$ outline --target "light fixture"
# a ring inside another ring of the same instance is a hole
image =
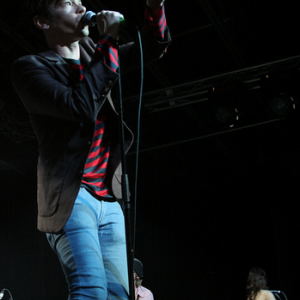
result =
[[[216,108],[214,112],[214,116],[219,125],[220,125],[224,127],[230,127],[230,128],[234,127],[239,119],[239,112],[237,108],[236,107],[225,105],[227,106],[220,106]]]
[[[283,117],[289,114],[291,111],[296,109],[296,102],[294,99],[294,97],[289,96],[285,94],[280,94],[280,95],[273,97],[269,102],[269,109],[268,109],[271,114],[278,117]]]

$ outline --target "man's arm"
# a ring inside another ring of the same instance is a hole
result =
[[[22,100],[26,108],[30,114],[38,114],[66,120],[75,121],[91,122],[95,120],[104,99],[101,96],[108,82],[113,82],[117,79],[118,75],[105,66],[101,61],[93,60],[85,74],[84,80],[76,85],[71,84],[70,74],[68,77],[69,68],[67,64],[57,56],[57,62],[53,63],[46,59],[39,56],[27,56],[16,61],[12,66],[11,72],[12,76],[12,81],[16,91]]]
[[[166,29],[167,25],[165,14],[164,5],[163,6],[164,1],[158,0],[160,1],[154,0],[147,0],[146,5],[145,17],[146,25],[147,30],[153,33],[157,40],[162,41],[164,41],[164,33]]]
[[[147,6],[153,9],[158,9],[162,7],[164,2],[164,0],[147,0],[146,3]]]
[[[162,57],[165,52],[171,41],[170,31],[166,25],[166,21],[163,1],[151,0],[147,0],[146,4],[145,13],[145,25],[142,30],[141,33],[143,52],[144,63],[148,64]],[[119,54],[121,58],[121,64],[122,72],[125,73],[140,67],[140,45],[136,40],[135,42],[128,43],[119,47]],[[158,21],[162,18],[164,26],[160,26]]]
[[[76,80],[72,80],[73,75],[68,65],[59,55],[54,52],[50,51],[44,57],[40,56],[26,56],[16,61],[12,66],[11,72],[13,85],[23,102],[26,108],[30,114],[38,114],[66,120],[89,122],[95,121],[98,113],[107,94],[118,77],[118,75],[110,65],[106,63],[108,58],[105,55],[105,50],[98,48],[92,60],[86,67],[86,71],[83,78],[79,83],[75,84]],[[112,38],[116,37],[119,29],[119,21],[123,16],[116,12],[103,12],[97,16],[99,32]]]

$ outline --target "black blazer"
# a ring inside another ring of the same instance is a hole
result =
[[[85,163],[90,150],[94,134],[95,121],[100,111],[106,114],[109,121],[107,125],[112,134],[110,161],[107,168],[108,187],[116,198],[121,199],[121,190],[120,151],[117,139],[117,115],[110,96],[110,92],[119,75],[114,72],[99,59],[95,59],[94,54],[95,45],[90,38],[84,38],[80,43],[81,62],[85,64],[86,70],[83,82],[77,85],[72,78],[72,72],[68,64],[57,54],[51,50],[35,55],[31,55],[20,58],[12,65],[12,82],[28,113],[39,144],[38,173],[38,189],[37,193],[38,205],[38,229],[45,232],[57,232],[61,230],[70,215],[81,184]],[[139,54],[138,43],[129,43],[119,48],[119,54],[122,60],[122,70],[126,71],[137,67]],[[161,56],[170,41],[170,37],[166,42],[159,43],[145,31],[143,35],[144,54],[146,60],[150,61]],[[130,139],[126,144],[128,149],[133,139],[131,132],[127,129]]]

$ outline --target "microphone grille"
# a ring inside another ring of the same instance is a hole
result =
[[[95,12],[91,11],[87,11],[83,17],[82,16],[82,20],[83,24],[90,26],[91,26],[95,25],[96,21],[95,23],[95,19],[94,21],[93,18],[96,14]]]

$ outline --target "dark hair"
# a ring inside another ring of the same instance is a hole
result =
[[[44,16],[44,17],[49,19],[52,17],[51,13],[49,9],[49,5],[55,0],[24,0],[23,3],[23,8],[26,12],[27,16],[32,20],[33,17],[37,15],[39,15]]]
[[[143,266],[142,262],[139,260],[135,258],[134,257],[133,265],[133,269],[136,274],[142,279],[144,277]]]
[[[248,276],[246,289],[247,293],[247,299],[249,296],[249,299],[254,300],[258,292],[262,289],[266,289],[267,287],[267,281],[266,272],[262,269],[258,267],[253,267],[250,271]]]
[[[23,26],[23,28],[26,32],[27,38],[35,49],[35,53],[36,52],[44,51],[47,47],[46,41],[43,32],[37,28],[34,24],[33,19],[36,15],[42,16],[50,20],[53,18],[51,11],[49,8],[50,4],[57,0],[23,0],[20,9],[20,21]]]

